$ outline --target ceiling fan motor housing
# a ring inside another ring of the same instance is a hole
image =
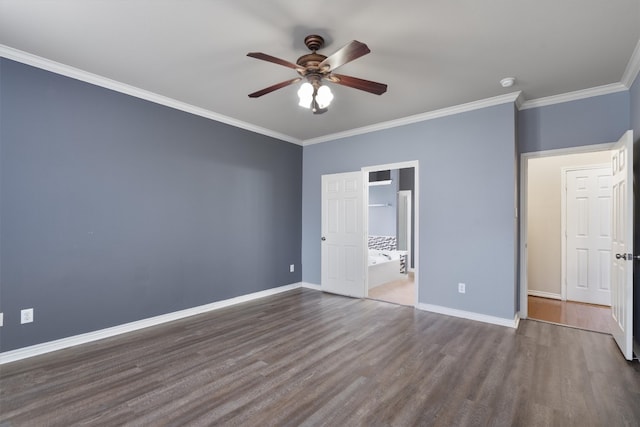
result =
[[[300,66],[305,69],[298,71],[301,76],[306,76],[312,74],[327,74],[330,69],[322,70],[319,68],[319,64],[327,58],[325,55],[319,54],[316,51],[324,46],[324,39],[318,35],[309,35],[304,39],[305,45],[313,52],[311,53],[300,56],[296,62]]]
[[[310,35],[306,37],[305,36],[304,42],[308,49],[309,49],[315,52],[316,51],[320,49],[324,46],[324,38],[318,35]]]

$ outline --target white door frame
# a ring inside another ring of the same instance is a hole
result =
[[[407,211],[405,213],[408,218],[404,218],[407,222],[407,232],[405,238],[407,241],[407,256],[405,269],[406,268],[406,273],[415,271],[411,266],[411,262],[412,252],[411,248],[413,240],[414,240],[412,222],[412,215],[411,215],[413,206],[412,201],[412,197],[413,191],[407,190],[399,190],[397,193],[397,202],[399,207],[401,198],[406,198],[406,202],[408,207]]]
[[[556,149],[520,154],[520,260],[520,284],[519,289],[520,293],[519,316],[522,320],[528,318],[528,301],[527,264],[527,248],[528,236],[527,232],[528,218],[527,212],[528,206],[528,162],[530,159],[573,154],[577,154],[604,151],[610,151],[616,143],[612,142],[610,143],[599,144],[560,149]]]
[[[366,231],[363,241],[363,247],[368,251],[369,210],[368,208],[369,202],[369,193],[368,189],[369,173],[377,171],[386,170],[410,168],[414,168],[414,227],[413,231],[415,270],[414,282],[415,284],[415,308],[420,303],[419,294],[419,277],[420,269],[418,268],[419,262],[419,193],[419,161],[411,161],[378,165],[363,167],[361,169],[363,176],[364,193],[363,202],[363,224]],[[363,267],[365,271],[365,289],[368,289],[368,256],[365,256],[365,264]],[[410,259],[408,263],[410,266]]]
[[[567,298],[567,227],[566,216],[567,210],[567,181],[566,177],[568,172],[573,171],[587,170],[596,169],[611,168],[611,163],[604,163],[602,164],[597,164],[577,166],[569,166],[561,168],[561,258],[561,300],[566,302]]]

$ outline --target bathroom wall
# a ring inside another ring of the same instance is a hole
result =
[[[399,170],[390,170],[390,177],[391,183],[387,185],[369,185],[369,235],[380,236],[396,236],[397,212],[398,171]]]

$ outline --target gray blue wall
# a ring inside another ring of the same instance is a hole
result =
[[[8,350],[83,333],[300,281],[302,148],[297,146],[0,58],[0,311],[4,312],[4,327],[0,328],[0,351]],[[34,307],[35,323],[19,325],[19,309]],[[289,273],[289,264],[296,264],[296,273]]]
[[[640,75],[639,73],[631,87],[629,92],[630,102],[630,122],[631,128],[634,132],[634,138],[636,142],[640,142]]]
[[[630,126],[633,131],[634,141],[634,214],[635,218],[634,225],[634,254],[640,254],[640,73],[636,78],[630,89]],[[640,346],[640,261],[634,261],[634,312],[633,316],[634,322],[634,338]]]
[[[369,205],[386,205],[384,206],[369,206],[369,235],[382,236],[396,236],[397,228],[397,202],[398,180],[398,170],[391,170],[390,173],[392,182],[388,185],[372,186],[369,187]]]
[[[418,261],[420,302],[510,319],[514,316],[516,291],[514,282],[516,242],[514,222],[515,193],[515,115],[513,103],[493,107],[305,147],[303,151],[303,233],[302,256],[304,281],[320,284],[321,175],[358,170],[362,167],[414,160],[419,160],[419,257]],[[457,292],[457,282],[467,282],[467,293],[462,295]]]
[[[518,137],[520,153],[525,153],[613,142],[617,141],[629,127],[629,91],[621,92],[547,106],[522,110],[518,115]]]

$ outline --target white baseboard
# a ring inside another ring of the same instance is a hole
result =
[[[304,282],[299,282],[293,284],[282,286],[200,306],[161,315],[87,333],[0,353],[0,365],[79,345],[165,323],[203,313],[269,296],[299,288],[306,288],[322,292],[321,285]],[[518,313],[512,320],[428,304],[419,303],[416,308],[421,310],[499,325],[513,328],[517,328],[520,320]]]
[[[306,284],[299,282],[293,284],[281,286],[204,305],[161,315],[124,324],[104,329],[47,342],[0,353],[0,365],[11,362],[82,344],[149,327],[234,305],[292,290],[302,287],[308,287],[314,290],[316,285]]]
[[[529,289],[528,291],[528,295],[531,296],[546,298],[560,300],[562,299],[561,294],[554,293],[542,291],[533,290]]]
[[[517,329],[519,322],[519,315],[515,314],[514,319],[503,318],[481,314],[479,313],[471,312],[440,306],[429,304],[420,303],[416,305],[416,309],[461,318],[508,327]]]
[[[301,282],[300,287],[320,291],[322,290],[321,285],[309,283],[307,282]]]

